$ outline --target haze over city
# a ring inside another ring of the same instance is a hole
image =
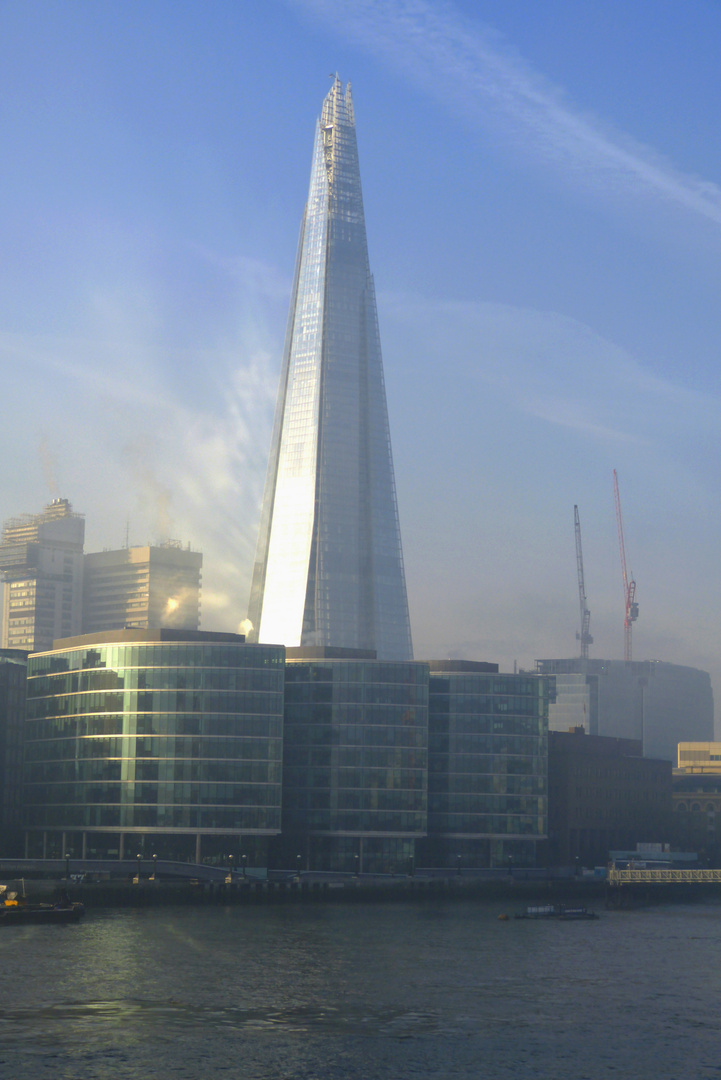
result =
[[[86,551],[174,536],[204,552],[203,628],[235,630],[244,620],[299,225],[306,196],[314,122],[332,72],[353,85],[371,264],[375,277],[415,656],[454,656],[530,666],[536,657],[576,655],[579,624],[572,506],[579,504],[594,657],[623,656],[623,603],[611,474],[618,469],[629,563],[638,585],[634,656],[704,667],[718,685],[719,395],[721,172],[717,134],[721,10],[714,5],[537,4],[385,2],[155,3],[147,5],[19,3],[4,6],[1,133],[6,148],[0,343],[4,373],[2,520],[64,495],[87,517]]]

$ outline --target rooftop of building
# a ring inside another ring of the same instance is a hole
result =
[[[116,630],[99,632],[54,640],[52,652],[97,645],[128,644],[183,643],[211,644],[215,643],[244,644],[246,636],[228,632],[199,631],[183,629],[161,628],[150,629],[125,628]]]
[[[290,661],[299,660],[306,660],[310,661],[319,660],[342,660],[373,661],[377,659],[377,651],[347,648],[336,646],[299,646],[286,648],[286,659]]]
[[[192,548],[190,544],[184,545],[179,541],[168,540],[155,544],[131,545],[116,549],[105,549],[99,552],[86,553],[85,558],[86,567],[92,570],[97,566],[103,568],[109,565],[142,563],[150,561],[177,562],[201,566],[203,561],[202,553]]]
[[[29,653],[27,651],[13,648],[2,648],[0,651],[0,663],[6,663],[17,664],[22,666],[26,666]]]
[[[3,526],[3,537],[14,538],[15,534],[31,531],[44,522],[66,518],[83,519],[84,515],[73,511],[71,503],[66,499],[57,498],[50,503],[38,514],[31,514],[27,513],[7,520]]]
[[[478,661],[453,659],[445,660],[428,660],[427,662],[431,673],[478,673],[499,674],[499,665],[495,663]]]
[[[624,669],[635,676],[644,676],[663,673],[691,673],[709,678],[708,673],[700,669],[665,661],[652,659],[627,661],[619,659],[614,660],[576,657],[569,658],[539,659],[535,661],[537,674],[616,674]]]
[[[643,745],[641,740],[598,735],[591,735],[586,733],[583,727],[578,726],[565,731],[549,730],[549,751],[575,753],[592,756],[631,757],[643,757]]]

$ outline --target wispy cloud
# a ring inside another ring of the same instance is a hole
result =
[[[440,371],[446,356],[453,356],[454,379],[468,387],[468,394],[478,394],[479,409],[491,400],[501,403],[503,417],[524,415],[575,434],[580,452],[588,452],[591,442],[604,453],[654,446],[663,458],[672,451],[680,456],[685,446],[694,456],[701,444],[717,446],[721,403],[713,394],[704,394],[649,372],[632,354],[579,321],[562,314],[498,303],[438,301],[428,297],[380,294],[387,355],[412,356],[414,364]]]
[[[519,148],[563,170],[564,179],[616,197],[657,199],[721,225],[721,189],[717,184],[685,173],[652,149],[569,103],[562,90],[530,66],[490,27],[462,15],[454,5],[437,0],[432,4],[424,0],[289,0],[294,6],[322,18],[325,26],[334,26],[339,33],[370,51],[447,105],[454,114],[471,120],[480,127],[499,127]]]

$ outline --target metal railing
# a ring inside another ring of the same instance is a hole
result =
[[[609,868],[607,880],[609,885],[618,886],[635,883],[708,883],[721,882],[721,869],[670,869],[666,868],[656,869],[621,869]]]

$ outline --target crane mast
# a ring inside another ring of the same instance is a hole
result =
[[[615,468],[613,472],[614,482],[614,495],[619,543],[623,584],[625,613],[624,618],[624,658],[627,662],[632,660],[632,624],[638,618],[639,608],[635,598],[636,590],[636,584],[633,576],[629,577],[627,572],[625,548],[618,479]]]
[[[590,633],[590,612],[588,608],[585,587],[581,537],[580,519],[577,505],[574,505],[574,516],[577,570],[581,624],[581,631],[576,636],[581,644],[581,658],[588,659],[589,645],[593,643],[593,638]]]

